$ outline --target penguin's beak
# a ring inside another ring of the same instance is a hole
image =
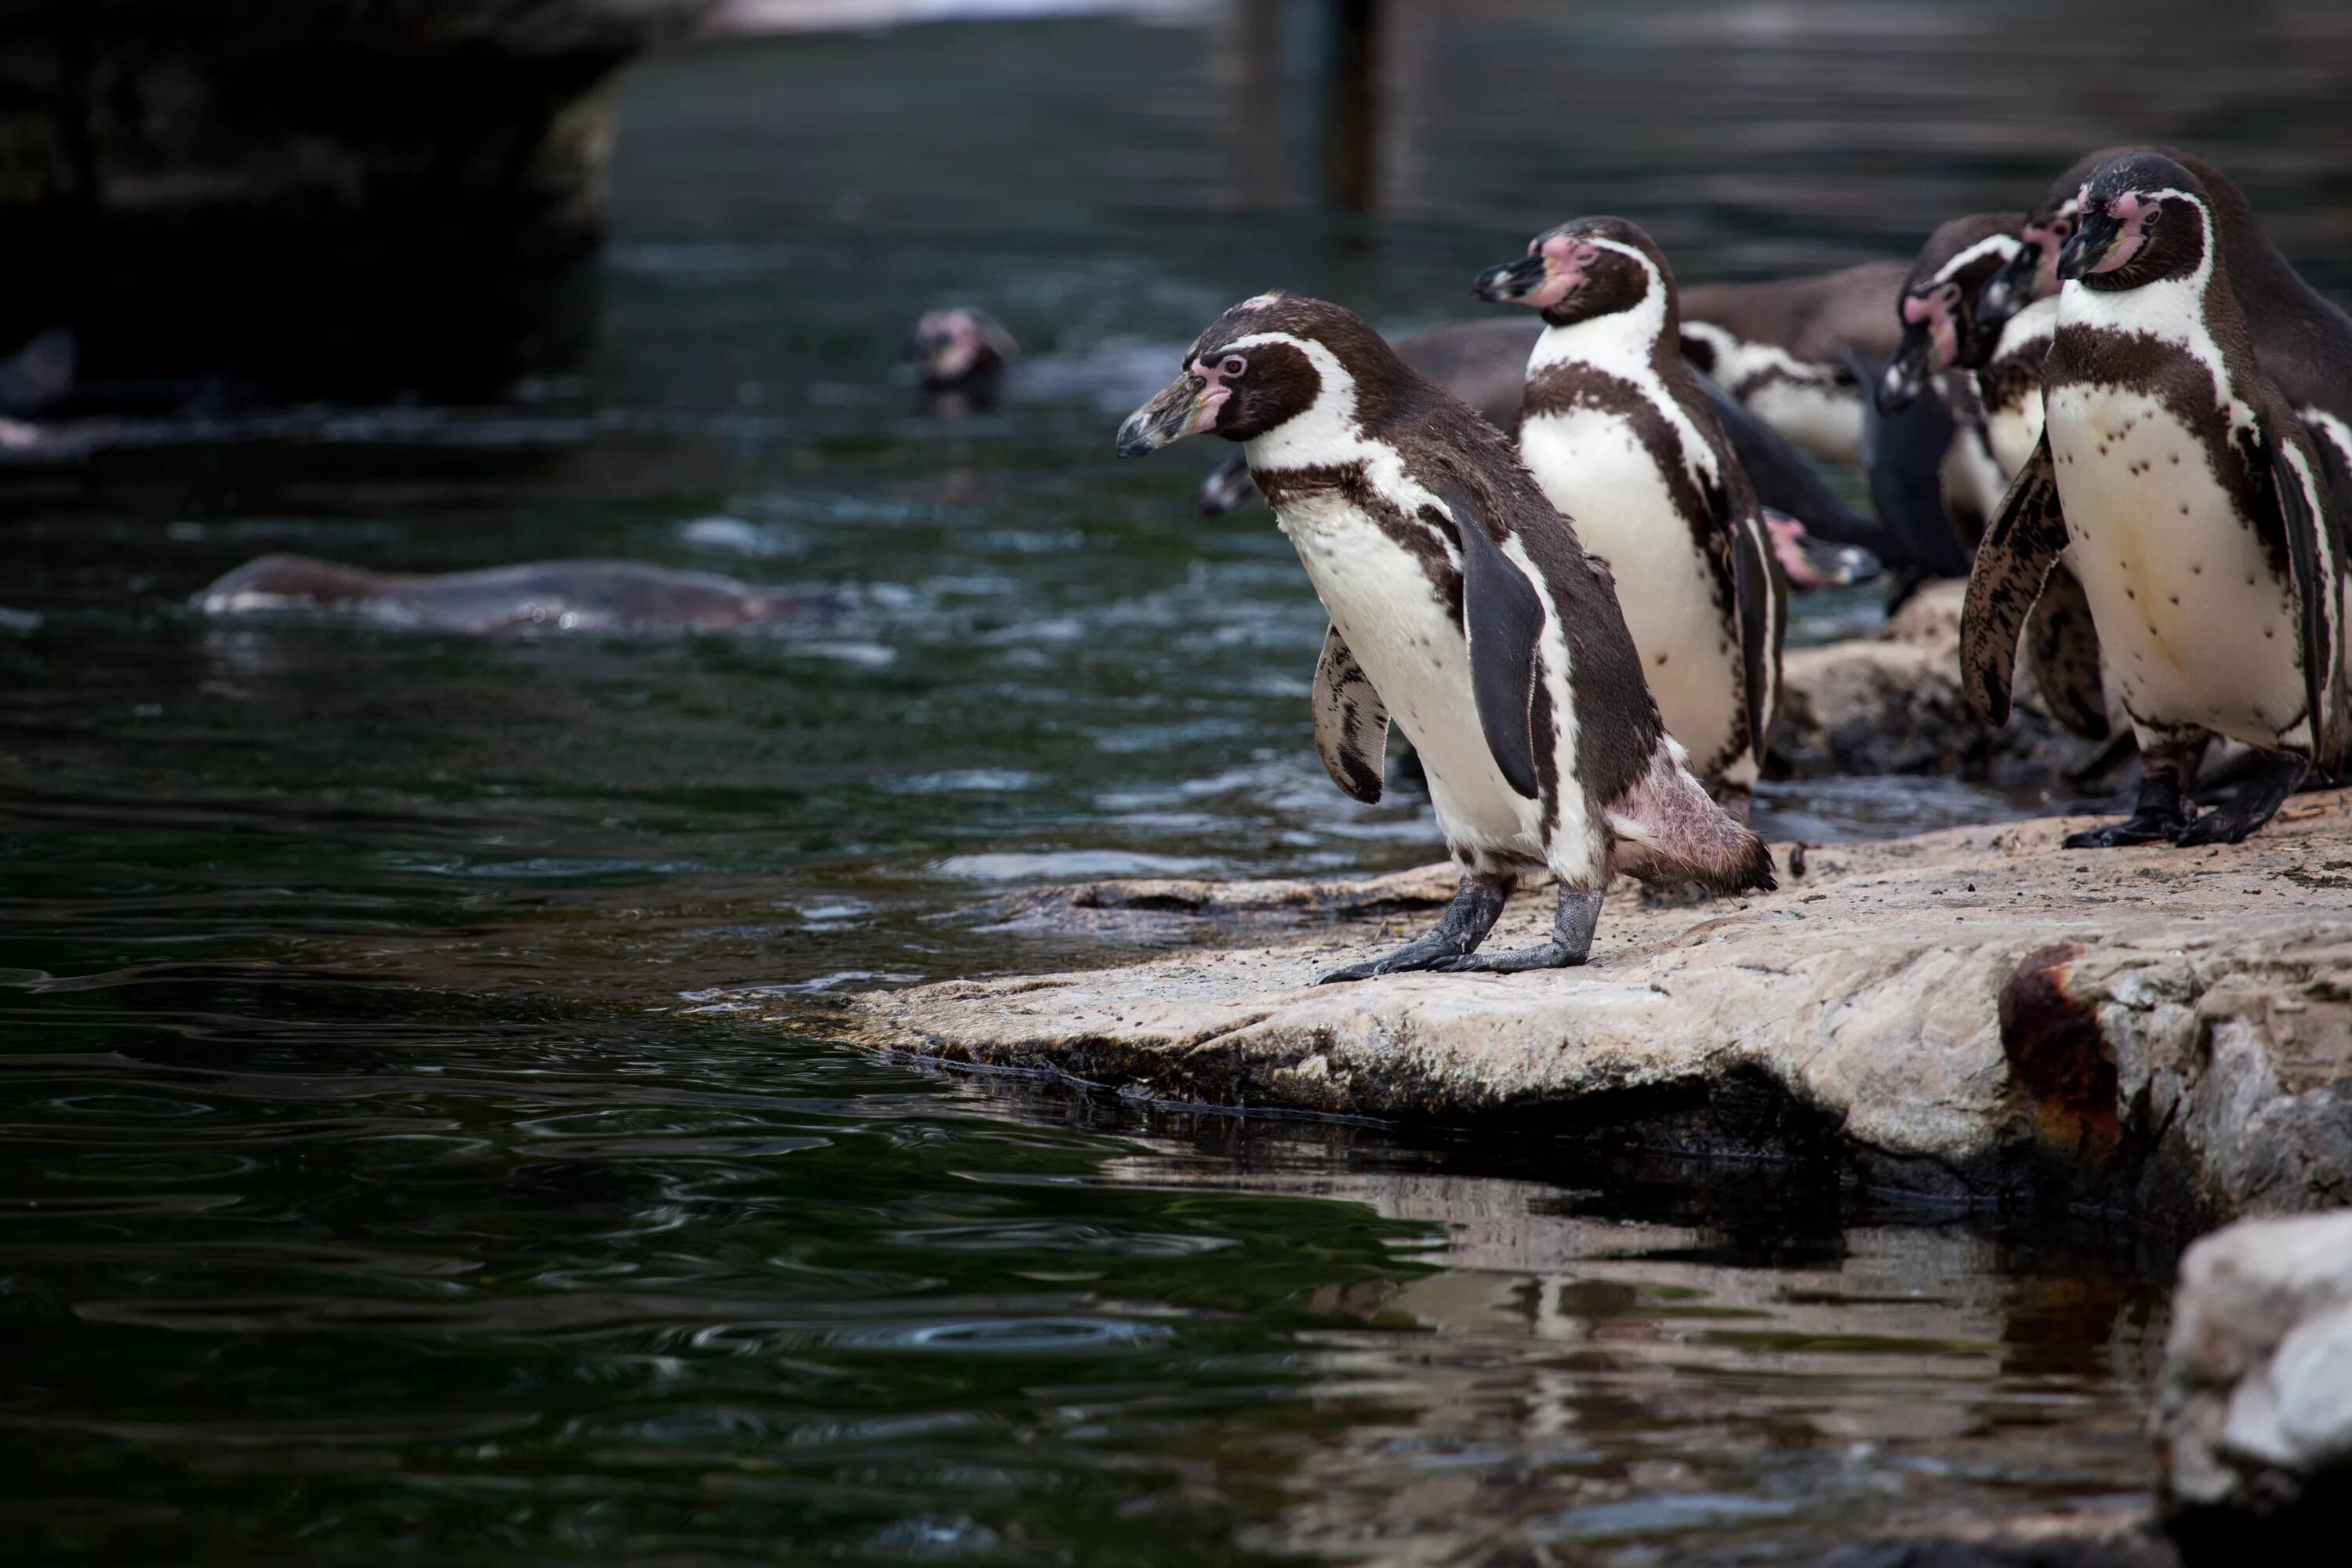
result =
[[[1475,279],[1473,296],[1486,301],[1502,303],[1519,301],[1541,288],[1549,277],[1549,265],[1546,257],[1538,251],[1509,262],[1486,268]]]
[[[1924,390],[1935,369],[1936,347],[1933,332],[1926,324],[1907,323],[1895,353],[1880,374],[1876,388],[1876,407],[1882,416],[1893,416],[1909,406]]]
[[[2103,206],[2086,202],[2074,231],[2058,255],[2057,275],[2061,280],[2074,280],[2101,268],[2123,232],[2123,226],[2106,213]]]
[[[1188,371],[1129,415],[1118,430],[1116,451],[1123,458],[1141,456],[1213,426],[1221,399],[1211,397],[1212,386],[1206,378]]]

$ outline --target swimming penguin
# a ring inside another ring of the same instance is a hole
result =
[[[1621,217],[1579,218],[1536,237],[1521,259],[1486,268],[1473,288],[1480,299],[1533,306],[1547,326],[1529,360],[1519,439],[1521,456],[1554,506],[1576,521],[1580,541],[1609,567],[1663,722],[1690,753],[1693,771],[1733,816],[1744,822],[1777,712],[1787,595],[1760,509],[1698,383],[1679,352],[1675,281],[1664,256],[1643,228]]]
[[[1897,338],[1890,313],[1908,268],[1898,261],[1866,263],[1817,275],[1759,283],[1700,285],[1682,291],[1680,330],[1684,354],[1747,409],[1801,448],[1831,462],[1857,463],[1863,460],[1865,378],[1857,378],[1849,362],[1855,357],[1874,371],[1894,352]]]
[[[1790,443],[1750,415],[1709,378],[1699,379],[1740,463],[1767,512],[1778,557],[1792,587],[1812,588],[1852,585],[1877,575],[1883,530],[1841,500]],[[1527,360],[1545,328],[1539,320],[1490,318],[1437,327],[1397,338],[1391,346],[1415,371],[1444,384],[1496,427],[1516,435],[1525,390]],[[1237,449],[1205,478],[1195,498],[1202,515],[1217,516],[1256,496],[1244,453]]]
[[[824,614],[838,606],[821,597],[763,588],[709,574],[678,571],[636,562],[592,560],[549,561],[436,574],[390,574],[296,554],[269,554],[255,559],[222,576],[194,595],[194,608],[207,616],[304,614],[351,619],[404,630],[475,636],[616,633],[777,627]]]
[[[918,319],[908,340],[908,357],[914,364],[924,390],[934,393],[988,394],[1020,353],[1018,343],[998,320],[987,312],[970,306],[928,310]]]
[[[2153,152],[2185,168],[2204,188],[2230,263],[2231,289],[2248,323],[2253,352],[2267,376],[2322,444],[2342,506],[2352,507],[2352,317],[2305,282],[2263,230],[2242,192],[2220,169],[2192,153],[2168,147],[2106,149],[2088,155],[2059,177],[2021,228],[2021,253],[1985,285],[1979,310],[1995,323],[2056,292],[2056,258],[2078,224],[2082,189],[2093,172],[2116,157],[2136,152]]]
[[[1962,626],[1963,683],[1972,707],[1994,722],[2006,716],[2017,637],[2052,566],[2063,553],[2079,579],[2141,752],[2141,787],[2132,817],[2069,837],[2069,847],[2236,842],[2263,824],[2311,770],[2332,771],[2341,760],[2344,552],[2338,512],[2313,439],[2255,352],[2247,320],[2231,289],[2234,248],[2205,184],[2174,159],[2137,152],[2104,163],[2084,186],[2074,233],[2060,252],[2058,325],[2045,366],[2043,437],[1983,542],[1970,582]],[[2242,785],[2221,806],[2199,817],[2186,792],[2214,735],[2242,741],[2260,759]]]
[[[1361,319],[1329,303],[1276,291],[1230,309],[1186,352],[1178,378],[1124,421],[1117,449],[1133,457],[1203,431],[1244,443],[1253,475],[1293,542],[1332,622],[1314,679],[1315,735],[1332,779],[1357,799],[1378,798],[1386,732],[1393,717],[1424,763],[1439,824],[1464,881],[1435,931],[1392,953],[1332,972],[1326,981],[1423,969],[1513,971],[1581,963],[1588,954],[1604,889],[1618,870],[1729,892],[1775,885],[1765,846],[1719,808],[1685,765],[1685,752],[1662,726],[1610,579],[1522,465],[1510,439],[1437,384],[1415,372]],[[1559,880],[1552,938],[1539,948],[1489,954],[1476,952],[1519,875],[1543,866]]]

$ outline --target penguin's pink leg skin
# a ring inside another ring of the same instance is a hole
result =
[[[2286,799],[2309,775],[2311,765],[2308,759],[2290,752],[2263,756],[2252,775],[2221,805],[2185,825],[2172,836],[2172,843],[2184,847],[2238,843],[2269,821]]]
[[[2195,812],[2188,793],[2210,739],[2202,734],[2158,740],[2147,733],[2141,734],[2141,778],[2134,813],[2128,819],[2075,832],[2063,840],[2064,848],[2106,848],[2171,840],[2192,826]]]
[[[1603,895],[1598,891],[1579,891],[1563,887],[1559,892],[1551,939],[1542,946],[1488,953],[1470,952],[1431,966],[1447,972],[1510,973],[1533,970],[1572,967],[1586,963],[1601,910]]]
[[[1496,922],[1517,879],[1507,875],[1466,875],[1454,898],[1433,931],[1382,957],[1335,970],[1319,976],[1317,984],[1360,980],[1384,974],[1447,967],[1447,962],[1473,952]]]

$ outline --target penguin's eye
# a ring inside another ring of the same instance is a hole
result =
[[[2162,203],[2151,203],[2144,206],[2139,216],[2141,230],[2143,234],[2156,226],[2162,209]]]
[[[2070,237],[2074,232],[2074,225],[2073,218],[2061,216],[2053,220],[2049,226],[2051,234],[2057,239],[2063,241]]]
[[[1939,287],[1938,293],[1942,301],[1948,307],[1958,303],[1961,291],[1958,284],[1953,281],[1948,280]]]
[[[1223,375],[1229,377],[1239,377],[1245,372],[1247,361],[1241,355],[1228,355],[1221,363],[1219,367]]]

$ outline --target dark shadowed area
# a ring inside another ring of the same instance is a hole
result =
[[[852,1056],[828,1032],[827,996],[860,985],[1109,961],[1132,944],[996,922],[985,900],[1037,882],[1126,873],[1335,874],[1416,865],[1439,848],[1419,796],[1359,806],[1330,787],[1307,743],[1307,685],[1325,621],[1265,510],[1194,516],[1206,442],[1120,464],[1110,431],[1226,303],[1278,284],[1344,301],[1391,330],[1473,316],[1472,276],[1565,216],[1615,210],[1647,224],[1687,279],[1762,277],[1909,252],[1945,216],[2027,202],[2083,150],[2135,138],[2189,143],[2237,174],[2282,245],[2324,287],[2352,288],[2352,10],[2283,4],[1390,4],[1360,47],[1302,2],[853,32],[737,33],[651,55],[623,78],[607,244],[591,262],[500,286],[495,320],[379,275],[350,281],[351,357],[237,314],[145,367],[104,321],[70,321],[138,394],[0,432],[0,1559],[12,1563],[1722,1563],[1792,1560],[1944,1514],[2087,1506],[2149,1485],[2140,1394],[2168,1265],[2109,1226],[2025,1230],[1782,1171],[1675,1165],[1549,1140],[1192,1118]],[[628,558],[807,597],[823,614],[728,633],[499,635],[197,613],[198,589],[270,552],[418,574],[554,558]],[[1762,829],[1823,841],[2023,814],[2064,804],[1927,778],[1766,785]],[[993,310],[1028,349],[991,408],[926,405],[897,358],[919,311],[961,302]],[[1801,638],[1870,625],[1868,589],[1801,605]],[[732,1012],[747,986],[805,1000],[788,1033]]]

